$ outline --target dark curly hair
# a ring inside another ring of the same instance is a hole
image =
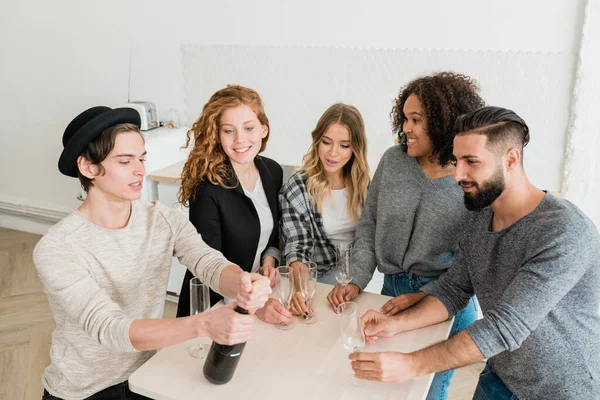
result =
[[[411,94],[415,94],[421,102],[426,115],[427,127],[427,132],[434,148],[430,159],[438,158],[438,163],[443,167],[453,162],[453,127],[458,116],[485,106],[484,102],[478,93],[479,88],[475,80],[465,75],[452,72],[441,72],[436,74],[415,79],[402,88],[399,95],[395,100],[391,113],[392,126],[393,132],[399,135],[401,147],[407,152],[406,137],[402,130],[403,124],[407,119],[403,111],[404,104]]]

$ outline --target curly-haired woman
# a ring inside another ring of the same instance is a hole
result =
[[[282,168],[276,161],[259,155],[266,147],[270,132],[269,121],[264,111],[262,99],[256,91],[240,86],[229,86],[213,94],[187,136],[186,148],[193,141],[193,146],[182,173],[182,184],[178,196],[181,203],[189,206],[189,218],[207,244],[220,251],[229,260],[249,272],[260,271],[274,283],[280,256],[279,246],[279,213],[277,197],[282,184]],[[275,301],[270,299],[264,308],[256,312],[260,318],[270,323],[291,322],[291,313]],[[189,284],[192,274],[188,271],[185,276],[179,300],[177,317],[189,316]],[[223,298],[211,290],[211,304]]]
[[[354,106],[338,103],[329,107],[320,118],[312,134],[312,144],[303,159],[302,169],[293,175],[283,187],[280,195],[281,215],[281,234],[285,244],[284,255],[286,262],[294,269],[305,261],[314,261],[318,267],[318,282],[335,284],[336,247],[348,244],[354,240],[355,229],[366,200],[369,181],[369,171],[367,159],[367,142],[364,124],[361,114]],[[297,315],[304,314],[308,309],[298,292],[293,299],[292,312]]]
[[[356,296],[369,282],[376,267],[385,275],[382,294],[395,297],[382,307],[382,312],[393,315],[411,306],[426,295],[418,290],[424,285],[436,279],[450,267],[461,235],[467,223],[467,211],[463,203],[463,192],[453,179],[453,125],[458,116],[484,106],[477,84],[469,77],[449,72],[444,72],[413,80],[401,90],[391,112],[393,131],[400,135],[400,144],[387,150],[381,159],[370,187],[366,205],[357,228],[353,259],[353,284],[349,284],[343,292],[338,284],[327,297],[333,307]],[[453,371],[436,374],[427,399],[446,399],[449,384]],[[477,313],[473,298],[469,305],[456,315],[451,334],[462,330],[476,319]]]

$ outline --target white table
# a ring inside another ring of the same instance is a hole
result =
[[[159,400],[207,399],[222,400],[237,399],[276,399],[280,400],[303,399],[350,399],[373,400],[377,399],[424,400],[434,375],[432,374],[399,384],[384,384],[370,381],[365,387],[356,387],[349,384],[352,373],[347,352],[343,349],[340,339],[339,317],[333,312],[325,297],[333,287],[319,283],[313,305],[319,319],[315,324],[306,325],[296,321],[295,329],[282,331],[256,318],[252,338],[247,344],[232,381],[222,386],[213,385],[206,380],[202,372],[204,360],[195,359],[189,356],[181,344],[164,348],[130,376],[129,385],[132,391]],[[391,351],[410,352],[444,340],[448,337],[452,320],[440,324],[400,334],[388,339],[379,339],[375,345],[367,345],[363,351]],[[354,300],[359,306],[361,314],[370,308],[378,310],[390,297],[363,292]],[[210,339],[204,339],[205,344],[211,344]]]

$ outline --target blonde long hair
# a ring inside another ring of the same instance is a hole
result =
[[[318,148],[327,129],[335,123],[340,123],[349,130],[351,143],[352,155],[349,161],[344,166],[342,171],[348,194],[347,205],[348,216],[356,223],[365,204],[369,179],[369,170],[367,158],[367,141],[363,119],[357,108],[351,105],[337,103],[328,108],[321,117],[312,133],[312,143],[307,153],[303,158],[302,171],[308,176],[307,183],[308,198],[315,203],[319,212],[322,212],[322,203],[325,197],[331,194],[329,183],[323,166],[318,155]]]
[[[259,153],[264,151],[270,134],[269,122],[264,110],[262,99],[255,90],[236,85],[229,85],[213,94],[204,107],[198,119],[193,125],[192,129],[187,132],[187,139],[184,148],[189,147],[192,137],[194,141],[194,146],[191,150],[182,172],[182,183],[178,195],[178,201],[187,207],[193,197],[200,182],[206,180],[213,184],[226,188],[236,187],[227,184],[236,178],[230,166],[229,160],[222,147],[219,140],[220,118],[225,110],[243,105],[249,106],[255,113],[261,125],[266,125],[268,129],[267,134],[262,140],[261,147]]]

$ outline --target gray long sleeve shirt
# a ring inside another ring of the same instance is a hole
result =
[[[353,280],[361,289],[365,288],[371,279],[376,266],[383,274],[395,274],[403,272],[411,272],[417,275],[427,277],[438,277],[447,270],[450,266],[468,217],[468,212],[464,206],[462,189],[457,185],[452,176],[431,180],[424,172],[415,158],[409,156],[398,146],[393,146],[384,153],[370,185],[366,203],[355,234],[355,247],[353,263]]]
[[[454,315],[465,306],[472,295],[477,294],[484,317],[466,328],[483,355],[490,359],[492,369],[515,395],[523,399],[600,399],[600,237],[594,225],[578,208],[568,201],[547,194],[534,211],[499,232],[489,231],[492,215],[491,209],[473,213],[452,267],[439,279],[421,290],[438,298],[446,307],[450,315]]]

